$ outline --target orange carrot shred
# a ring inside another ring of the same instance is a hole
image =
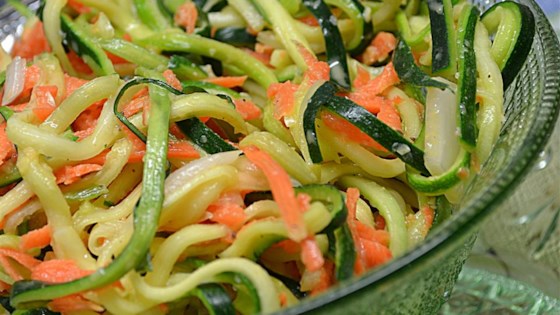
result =
[[[266,177],[272,192],[272,194],[279,207],[285,224],[287,229],[289,238],[296,241],[300,241],[307,237],[307,232],[303,219],[303,215],[299,207],[289,176],[281,166],[267,153],[254,146],[249,146],[241,149],[249,160],[262,170]]]
[[[347,189],[346,196],[346,205],[348,210],[347,223],[352,235],[353,240],[356,251],[356,259],[354,267],[355,274],[362,274],[365,270],[365,266],[364,251],[359,234],[357,230],[356,221],[356,215],[357,203],[360,196],[360,191],[356,188],[351,187]]]
[[[245,76],[223,76],[211,78],[204,79],[204,81],[219,85],[223,87],[229,88],[238,87],[242,86],[245,82],[247,78],[246,74]]]
[[[35,106],[32,110],[36,117],[42,122],[54,111],[56,107],[55,98],[58,90],[56,86],[36,86],[33,91],[35,98]]]
[[[14,249],[8,248],[0,248],[0,256],[6,256],[11,258],[16,261],[20,264],[28,269],[32,269],[40,263],[40,261],[36,259],[32,256]]]
[[[62,183],[65,185],[69,185],[75,182],[81,178],[81,176],[94,172],[99,171],[103,166],[96,164],[79,164],[73,166],[67,165],[60,169],[55,172],[55,175],[57,179],[57,185]]]
[[[175,75],[172,70],[168,69],[163,72],[163,75],[167,83],[176,89],[181,91],[182,90],[182,86],[180,82]]]
[[[227,226],[234,231],[238,231],[243,225],[245,221],[246,217],[242,207],[238,204],[230,203],[231,204],[209,205],[208,212],[212,213],[211,221],[226,225]]]
[[[72,50],[70,50],[67,54],[68,59],[70,62],[73,68],[78,72],[85,74],[92,74],[93,72],[92,70],[77,53]]]
[[[247,120],[251,120],[256,119],[260,117],[262,112],[260,108],[253,103],[252,101],[245,99],[235,99],[234,102],[237,112],[239,112],[243,118],[243,119]]]
[[[8,276],[14,280],[15,281],[23,280],[22,276],[11,263],[7,257],[2,255],[0,255],[0,264]]]
[[[330,286],[331,287],[334,281],[333,278],[334,264],[330,261],[326,261],[324,265],[320,270],[321,273],[319,282],[313,287],[311,291],[311,295],[316,295],[327,290]]]
[[[279,120],[285,116],[292,113],[294,109],[295,103],[295,94],[299,86],[288,81],[281,83],[274,83],[269,86],[267,93],[268,98],[273,98],[274,110],[273,114],[274,118]]]
[[[16,153],[15,148],[11,141],[8,138],[5,130],[6,128],[6,123],[2,123],[1,125],[0,123],[0,166],[8,159],[13,155]]]
[[[51,49],[46,38],[43,27],[43,23],[41,21],[37,21],[31,28],[25,29],[20,39],[15,42],[12,51],[12,56],[19,56],[28,60],[42,53],[51,51]]]
[[[310,235],[305,239],[301,241],[301,259],[307,270],[312,272],[320,270],[323,266],[324,262],[324,258],[321,252],[315,239],[314,235]]]
[[[35,248],[41,248],[45,247],[50,244],[51,240],[51,231],[50,226],[46,225],[41,228],[33,230],[21,236],[20,243],[20,248],[24,251]]]
[[[86,299],[82,296],[78,294],[71,295],[54,299],[47,304],[50,309],[55,312],[59,312],[63,314],[74,312],[87,311],[101,312],[105,309],[95,303],[90,301]]]
[[[385,246],[377,242],[362,238],[362,243],[364,247],[366,255],[365,254],[366,263],[366,267],[371,268],[382,264],[386,262],[392,258],[392,255],[389,249]]]
[[[174,20],[176,25],[184,27],[186,32],[190,34],[194,32],[196,26],[196,22],[198,17],[198,11],[195,4],[189,1],[190,2],[186,2],[178,7],[174,17]]]
[[[68,1],[67,5],[73,9],[78,13],[82,14],[91,12],[91,8],[87,6],[76,0],[68,0]]]
[[[379,32],[372,40],[369,46],[367,47],[362,56],[362,63],[369,65],[386,60],[391,52],[395,49],[397,44],[397,40],[395,36],[391,33],[387,32]]]
[[[42,281],[48,283],[59,283],[72,281],[89,275],[95,271],[91,270],[84,270],[79,268],[73,260],[63,259],[54,259],[41,262],[32,269],[31,278],[34,280]]]

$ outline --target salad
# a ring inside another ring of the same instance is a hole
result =
[[[77,314],[246,314],[271,313],[368,272],[415,247],[452,214],[471,179],[490,154],[503,120],[503,95],[527,59],[535,30],[533,14],[526,6],[510,1],[499,2],[484,12],[465,0],[386,0],[382,1],[326,0],[42,0],[35,11],[18,1],[8,1],[26,20],[23,33],[1,57],[0,158],[0,301],[4,309],[15,314],[50,313]]]

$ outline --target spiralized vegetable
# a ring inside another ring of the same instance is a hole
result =
[[[458,124],[457,77],[430,79],[432,47],[429,12],[437,2],[452,6],[450,0],[369,1],[347,0],[230,0],[45,0],[12,51],[13,60],[2,77],[4,95],[0,121],[0,277],[1,293],[10,296],[9,311],[36,308],[69,314],[187,314],[200,313],[241,314],[270,313],[383,265],[421,243],[459,201],[467,184],[490,153],[501,126],[503,97],[502,77],[490,51],[493,42],[481,21],[470,26],[475,33],[471,48],[476,58],[476,100],[479,116],[471,122],[478,131],[475,147],[462,146]],[[458,21],[471,4],[454,0],[452,20]],[[35,14],[12,1],[25,17]]]

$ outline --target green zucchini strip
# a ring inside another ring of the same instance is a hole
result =
[[[138,44],[149,47],[154,47],[160,50],[167,51],[192,53],[218,59],[225,64],[233,65],[241,70],[252,79],[265,88],[271,84],[277,82],[274,72],[266,67],[262,62],[241,50],[230,45],[206,38],[198,36],[175,32],[169,32],[167,33],[160,33],[138,41]]]
[[[181,131],[183,133],[192,141],[206,152],[212,154],[229,151],[234,151],[238,149],[225,141],[217,134],[209,128],[197,118],[191,118],[186,120],[175,122]]]
[[[349,74],[345,48],[340,32],[337,25],[337,19],[332,14],[328,6],[321,0],[304,0],[303,4],[317,19],[321,27],[325,39],[327,62],[330,68],[330,79],[342,88],[350,91],[351,85]]]
[[[454,77],[456,70],[456,66],[457,46],[453,15],[452,0],[427,0],[429,12],[432,38],[432,72],[435,74],[441,74],[450,80]]]
[[[371,22],[371,18],[366,16],[365,8],[359,0],[324,0],[328,4],[339,8],[351,19],[353,26],[353,37],[348,42],[346,46],[352,56],[360,55],[369,45],[374,35],[373,30],[373,25]]]
[[[207,310],[210,315],[235,315],[236,313],[231,299],[227,291],[221,285],[213,283],[199,284],[195,289],[189,291],[189,296],[195,297],[199,299]]]
[[[119,111],[119,106],[120,100],[128,89],[134,86],[141,84],[151,84],[156,85],[176,95],[184,94],[166,83],[162,81],[154,79],[141,77],[137,77],[129,81],[124,85],[116,96],[113,108],[114,113],[117,118],[131,131],[142,141],[146,143],[147,137],[133,124]]]
[[[325,104],[334,96],[336,89],[332,83],[326,82],[321,85],[311,97],[308,102],[303,117],[303,126],[305,134],[305,138],[311,159],[314,163],[320,163],[323,159],[319,145],[319,142],[317,138],[316,124],[315,123],[318,113],[324,104]]]
[[[167,164],[166,159],[170,110],[171,102],[166,91],[160,87],[150,82],[150,96],[155,106],[151,107],[143,176],[142,197],[134,210],[133,218],[134,231],[128,243],[121,254],[111,263],[107,266],[99,269],[91,275],[69,282],[58,284],[48,284],[37,281],[19,281],[14,284],[11,294],[11,302],[16,308],[36,301],[45,301],[64,296],[109,285],[121,278],[130,271],[143,265],[156,232],[164,197],[163,192]]]
[[[157,0],[132,0],[138,16],[142,22],[144,24],[150,28],[155,31],[162,31],[167,29],[171,27],[170,20],[164,16],[160,10]]]
[[[329,224],[322,232],[331,232],[339,228],[345,223],[348,211],[346,207],[343,194],[335,187],[331,185],[312,184],[312,185],[301,186],[295,188],[295,193],[304,193],[310,196],[312,201],[318,201],[323,203],[328,209],[332,216],[331,222]]]
[[[335,264],[334,274],[337,281],[341,281],[352,278],[354,271],[354,266],[356,259],[356,250],[353,238],[350,230],[347,224],[345,223],[333,231],[327,234],[329,238],[329,244],[334,245],[334,266]]]
[[[511,84],[521,69],[531,49],[535,33],[535,20],[532,12],[527,6],[511,1],[498,2],[482,14],[481,21],[488,30],[489,34],[494,35],[491,53],[494,60],[498,65],[502,73],[504,91]]]
[[[381,145],[407,164],[413,167],[422,173],[429,174],[424,164],[424,152],[418,148],[408,140],[406,139],[396,131],[379,120],[365,109],[346,98],[335,96],[324,105],[325,109],[331,111],[354,125],[367,134]]]
[[[448,87],[445,83],[433,79],[418,67],[415,62],[410,48],[404,40],[400,40],[398,44],[393,57],[393,64],[400,80],[404,83],[420,87],[426,87],[430,86],[444,89]]]
[[[457,90],[458,118],[460,129],[460,138],[464,146],[470,151],[475,150],[477,133],[476,126],[476,89],[477,79],[476,58],[474,50],[474,40],[476,24],[480,13],[476,7],[468,5],[464,8],[460,16],[458,32],[460,47],[458,62],[458,83]]]
[[[61,30],[64,35],[64,39],[68,44],[70,48],[76,52],[93,71],[98,76],[108,75],[115,73],[112,63],[99,45],[92,40],[86,30],[80,28],[80,26],[73,22],[71,18],[65,14],[61,14]]]

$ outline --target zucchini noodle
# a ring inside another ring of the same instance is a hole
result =
[[[432,228],[456,208],[479,166],[489,157],[503,121],[503,84],[498,64],[505,64],[509,56],[493,54],[491,36],[476,15],[478,11],[464,0],[457,1],[452,10],[438,11],[427,4],[433,0],[41,0],[36,22],[28,23],[11,56],[16,63],[0,77],[3,91],[11,101],[0,108],[0,286],[16,311],[52,311],[66,314],[267,314],[298,303],[305,295],[316,295],[403,255],[429,237]],[[507,33],[500,33],[500,46],[514,47]],[[456,37],[467,43],[449,50],[448,44]],[[436,40],[428,34],[441,31],[449,41]],[[23,5],[17,6],[29,19],[36,19]],[[477,80],[461,81],[474,69]],[[442,96],[450,109],[438,110]],[[448,82],[432,74],[445,72]],[[509,22],[517,16],[505,14]]]

